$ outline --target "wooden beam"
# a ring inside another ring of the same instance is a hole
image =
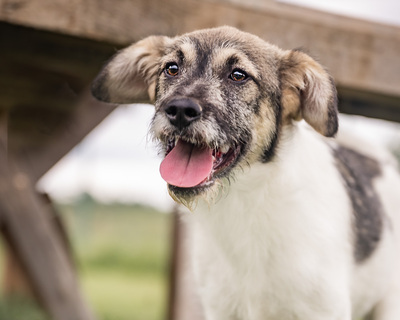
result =
[[[12,246],[12,242],[10,239],[6,239],[7,233],[3,230],[1,230],[5,227],[0,225],[0,229],[4,238],[4,256],[5,254],[4,263],[4,269],[2,277],[2,293],[3,297],[7,298],[18,297],[22,297],[30,299],[40,304],[41,302],[39,298],[35,296],[35,291],[32,286],[32,283],[27,275],[27,273],[23,266],[19,257]]]
[[[343,87],[400,97],[400,61],[397,56],[400,51],[400,28],[376,23],[368,22],[310,10],[268,0],[263,1],[219,0],[171,0],[167,2],[160,0],[142,0],[120,1],[117,6],[113,0],[80,0],[72,2],[67,0],[33,0],[16,5],[15,0],[0,0],[0,20],[32,26],[93,39],[98,39],[121,44],[129,43],[151,34],[160,34],[175,35],[196,29],[228,24],[256,34],[284,48],[305,47],[314,55],[332,72],[338,84]]]
[[[4,297],[25,297],[36,300],[36,302],[41,303],[40,297],[36,295],[36,290],[33,289],[31,280],[28,275],[28,273],[22,262],[23,259],[17,255],[17,251],[15,247],[13,247],[14,239],[10,236],[6,226],[0,224],[0,230],[4,238],[5,250],[5,266],[3,272],[2,292]],[[75,271],[76,269],[76,265],[71,244],[61,216],[55,208],[51,200],[47,194],[38,194],[40,201],[41,199],[42,206],[46,206],[45,213],[50,213],[50,217],[47,217],[54,229],[60,237],[63,246],[63,250],[67,255],[67,257]]]
[[[400,122],[400,98],[388,95],[347,88],[345,87],[338,87],[339,109],[340,112],[350,114],[367,116],[365,117],[378,118],[390,121]]]
[[[1,154],[0,159],[0,218],[2,229],[20,261],[29,278],[32,282],[32,287],[52,319],[57,320],[95,320],[94,316],[87,306],[81,294],[75,273],[68,258],[61,240],[54,226],[49,219],[50,215],[39,200],[27,173],[19,169],[14,162],[8,162]],[[0,150],[2,155],[4,150]]]

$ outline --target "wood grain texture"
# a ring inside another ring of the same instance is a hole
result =
[[[114,110],[116,106],[99,102],[92,98],[88,86],[105,61],[119,48],[114,45],[12,25],[0,22],[0,41],[2,45],[0,56],[0,113],[7,116],[7,125],[4,131],[7,136],[7,151],[12,154],[29,173],[32,180],[36,181],[59,160],[78,143],[99,123]]]
[[[32,0],[28,1],[14,0],[0,0],[0,20],[41,28],[86,38],[96,39],[121,44],[127,44],[152,34],[163,34],[172,36],[197,29],[223,25],[231,25],[255,34],[284,48],[305,47],[331,71],[339,85],[361,90],[367,90],[390,95],[400,96],[400,62],[397,57],[400,50],[400,28],[381,24],[368,22],[310,10],[272,1],[206,0],[121,0],[117,1],[109,0]]]

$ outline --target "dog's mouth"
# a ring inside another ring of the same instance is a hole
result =
[[[237,162],[241,149],[240,145],[218,149],[213,149],[205,145],[197,145],[184,140],[181,138],[168,140],[166,155],[160,166],[160,172],[163,179],[171,186],[188,189],[198,188],[202,188],[210,186],[219,178],[225,175],[229,169]]]

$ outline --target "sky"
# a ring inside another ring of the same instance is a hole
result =
[[[161,158],[158,154],[156,145],[147,134],[150,122],[154,111],[151,105],[129,105],[119,107],[97,127],[78,145],[49,171],[38,183],[38,188],[46,192],[57,201],[72,201],[85,192],[89,193],[98,200],[104,202],[110,202],[141,203],[153,206],[164,211],[169,211],[172,207],[173,203],[167,192],[165,182],[160,178],[159,169]],[[400,0],[340,0],[332,1],[310,0],[281,0],[284,2],[312,7],[318,9],[379,22],[400,25]],[[400,126],[396,124],[367,118],[343,116],[341,120],[341,127],[376,143],[389,143],[396,140],[400,141]]]
[[[395,25],[400,25],[400,0],[336,0],[332,1],[322,0],[280,0],[278,1],[307,7],[346,16],[358,18],[366,20]]]

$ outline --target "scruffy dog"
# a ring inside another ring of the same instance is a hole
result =
[[[198,31],[173,38],[158,36],[149,37],[117,53],[105,66],[93,84],[93,95],[101,100],[116,103],[129,103],[148,98],[156,104],[151,133],[159,140],[165,157],[160,168],[161,175],[167,181],[171,197],[195,211],[185,219],[192,227],[194,242],[194,268],[206,320],[357,320],[365,316],[375,320],[400,320],[400,281],[399,276],[400,180],[392,158],[382,151],[346,140],[332,139],[338,128],[336,91],[332,79],[320,64],[300,50],[288,51],[279,49],[255,36],[230,27],[222,27]]]

